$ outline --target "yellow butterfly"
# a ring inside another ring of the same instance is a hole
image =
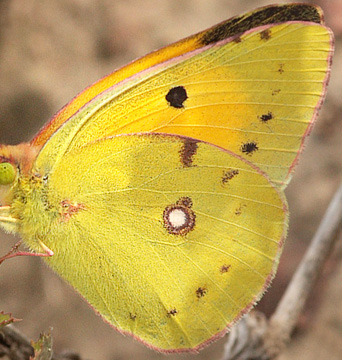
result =
[[[144,57],[104,78],[82,92],[60,111],[36,136],[30,143],[0,147],[0,224],[7,231],[19,234],[33,253],[45,257],[46,262],[81,294],[106,321],[121,332],[133,336],[150,347],[163,352],[196,351],[227,332],[238,319],[256,304],[274,277],[287,229],[287,205],[283,190],[288,183],[295,163],[324,98],[333,50],[333,34],[323,24],[323,14],[319,8],[306,4],[289,4],[262,8],[231,19]]]

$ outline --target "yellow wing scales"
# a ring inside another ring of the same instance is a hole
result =
[[[273,276],[286,230],[287,217],[285,200],[261,172],[237,156],[209,144],[175,136],[152,135],[129,135],[100,140],[70,151],[62,158],[48,178],[45,191],[52,221],[38,234],[24,240],[33,248],[38,246],[35,239],[39,237],[56,254],[47,260],[51,267],[77,289],[90,304],[110,323],[124,332],[132,333],[149,345],[167,351],[199,348],[210,338],[223,332],[239,318],[242,310],[251,307],[263,292]],[[185,213],[185,228],[175,226]],[[27,233],[24,226],[30,226],[30,216],[23,224],[22,234]],[[182,212],[180,219],[173,219],[177,211]],[[41,175],[49,171],[44,168],[37,169]],[[85,162],[92,165],[88,168],[82,166]],[[91,264],[91,271],[87,270],[87,264]]]
[[[282,186],[288,182],[293,163],[302,146],[302,140],[307,132],[320,104],[328,72],[331,41],[330,32],[323,26],[298,22],[261,27],[244,34],[234,41],[221,42],[184,55],[152,68],[113,87],[88,104],[66,122],[45,146],[50,146],[58,156],[100,138],[121,133],[154,132],[184,135],[203,140],[230,150],[254,163],[270,176],[271,180]],[[47,151],[49,162],[54,163],[52,151]],[[55,151],[63,143],[64,149]]]
[[[58,128],[81,108],[96,96],[116,84],[134,75],[151,67],[207,45],[220,41],[229,37],[238,36],[242,33],[251,29],[264,25],[280,23],[291,21],[313,22],[319,24],[323,24],[323,12],[319,7],[306,4],[280,4],[261,8],[229,19],[197,34],[188,37],[175,43],[151,53],[141,58],[136,60],[120,69],[105,77],[86,89],[77,96],[68,104],[58,112],[54,118],[38,133],[32,141],[32,145],[39,146],[44,144]]]

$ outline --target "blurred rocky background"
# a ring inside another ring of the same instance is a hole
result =
[[[276,1],[242,0],[143,0],[0,0],[0,139],[2,143],[13,144],[29,140],[54,113],[85,87],[120,66],[148,52],[211,26],[232,16]],[[86,359],[115,360],[134,359],[165,359],[164,355],[155,353],[136,342],[117,333],[102,321],[75,292],[55,275],[38,258],[17,258],[5,262],[0,268],[0,308],[24,320],[15,325],[31,338],[36,339],[40,332],[53,328],[54,352],[74,351]],[[342,176],[342,46],[342,2],[338,0],[318,0],[314,3],[323,7],[327,24],[334,30],[336,37],[336,50],[328,96],[315,129],[311,135],[297,170],[287,192],[291,214],[289,235],[277,277],[257,309],[271,314],[305,250]],[[281,360],[342,359],[342,249],[341,242],[328,262],[302,317],[290,346]],[[224,338],[197,355],[169,355],[167,359],[219,359],[224,343]],[[5,254],[16,239],[0,232],[0,254]]]

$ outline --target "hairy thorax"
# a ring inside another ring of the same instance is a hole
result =
[[[12,183],[0,185],[0,201],[2,206],[0,208],[1,226],[6,232],[19,233],[27,245],[34,251],[41,251],[40,242],[44,240],[50,231],[51,225],[58,212],[49,202],[47,197],[48,191],[47,179],[45,175],[37,172],[33,168],[34,160],[37,155],[38,149],[27,144],[22,144],[15,146],[2,146],[0,149],[0,159],[2,164],[8,164],[13,167],[14,174]]]

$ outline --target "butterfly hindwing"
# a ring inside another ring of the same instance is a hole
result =
[[[131,333],[150,346],[164,351],[197,349],[223,332],[253,305],[272,280],[286,231],[287,218],[286,203],[283,197],[260,171],[237,156],[210,144],[183,137],[150,134],[120,136],[96,141],[66,154],[52,172],[41,175],[47,179],[45,200],[49,205],[49,221],[36,235],[55,253],[47,261],[52,268],[72,285],[110,324],[124,332]],[[35,216],[45,222],[46,215],[39,212]]]

